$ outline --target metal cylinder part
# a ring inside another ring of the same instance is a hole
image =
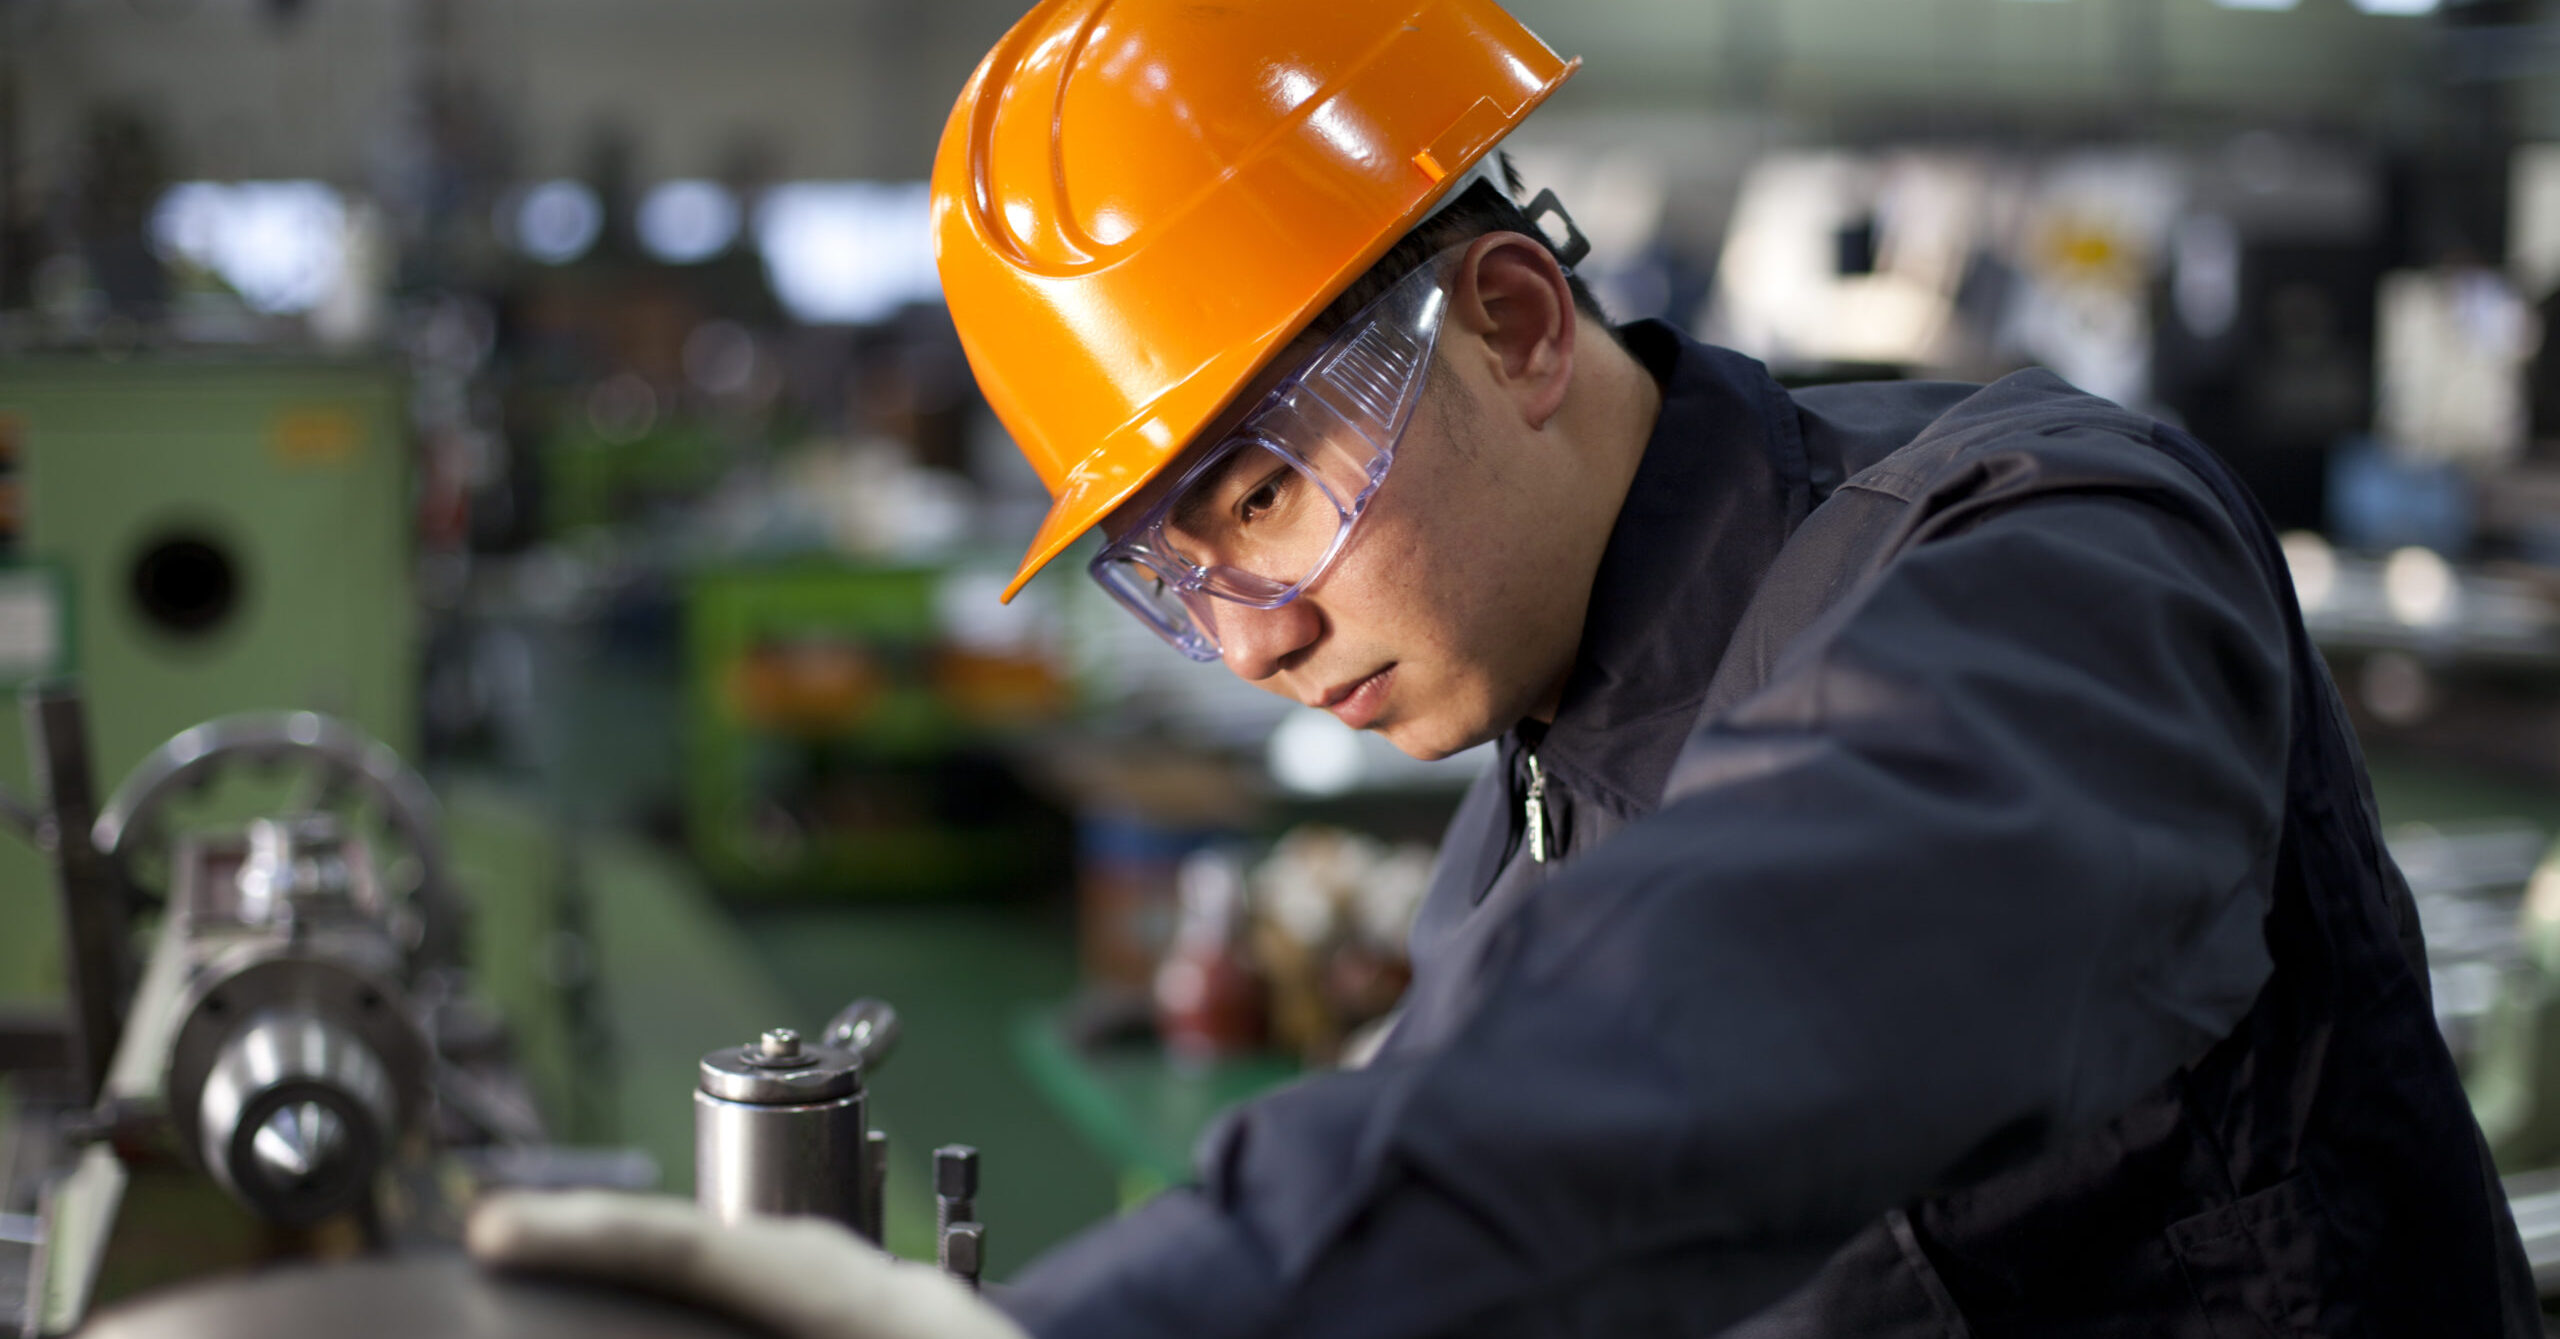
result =
[[[226,1188],[271,1221],[292,1224],[312,1222],[351,1207],[363,1196],[390,1149],[396,1125],[396,1099],[392,1078],[379,1057],[351,1031],[306,1011],[275,1010],[250,1018],[231,1034],[212,1062],[197,1105],[197,1136],[204,1165]]]
[[[321,812],[252,820],[247,829],[248,853],[236,876],[236,913],[245,924],[290,926],[298,918],[367,916],[378,918],[382,913],[365,842],[348,834],[338,816]]]
[[[838,1048],[809,1045],[787,1029],[775,1029],[749,1045],[718,1050],[702,1058],[696,1094],[696,1200],[717,1221],[734,1224],[751,1214],[818,1216],[862,1233],[874,1219],[866,1143],[866,1108],[859,1057]]]

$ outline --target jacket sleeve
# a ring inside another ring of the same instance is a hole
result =
[[[1880,1211],[2118,1112],[2237,1025],[2269,971],[2263,937],[2282,804],[2288,691],[2283,616],[2263,577],[2218,512],[2166,491],[2052,495],[1994,511],[1909,548],[1787,646],[1765,688],[1695,728],[1661,810],[1557,873],[1509,924],[1482,1002],[1442,1048],[1304,1082],[1238,1110],[1202,1143],[1200,1182],[1082,1237],[1029,1269],[1007,1305],[1040,1336],[1422,1335],[1579,1289],[1678,1289],[1682,1316],[1729,1320],[1759,1308]],[[1669,1274],[1642,1266],[1668,1251],[1697,1264]]]

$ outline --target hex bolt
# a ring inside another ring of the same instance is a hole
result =
[[[943,1270],[975,1288],[983,1260],[983,1227],[977,1223],[974,1201],[979,1185],[979,1153],[973,1146],[953,1144],[935,1149],[933,1157],[938,1259]]]
[[[953,1223],[943,1230],[939,1239],[941,1266],[945,1273],[956,1279],[973,1291],[979,1290],[984,1261],[984,1228],[982,1224],[970,1221]]]
[[[938,1235],[954,1224],[976,1220],[974,1200],[979,1184],[979,1152],[972,1146],[954,1144],[937,1148],[933,1155]]]

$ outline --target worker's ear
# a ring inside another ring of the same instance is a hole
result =
[[[1543,429],[1562,406],[1572,376],[1576,315],[1566,274],[1549,249],[1518,233],[1495,233],[1476,240],[1458,262],[1452,284],[1449,323],[1482,339],[1486,368],[1500,394],[1509,400],[1532,430]]]

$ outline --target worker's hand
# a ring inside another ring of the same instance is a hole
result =
[[[595,1191],[495,1194],[476,1206],[465,1229],[467,1250],[484,1265],[505,1270],[572,1275],[679,1297],[758,1322],[791,1339],[1027,1339],[1013,1322],[962,1285],[930,1267],[896,1260],[833,1222],[812,1218],[759,1218],[725,1228],[684,1201]]]

